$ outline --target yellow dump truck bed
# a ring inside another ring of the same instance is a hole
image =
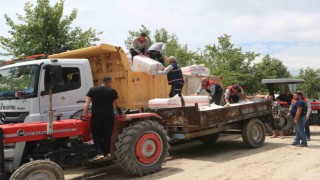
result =
[[[156,98],[167,98],[171,87],[167,83],[166,75],[151,75],[141,72],[134,72],[132,71],[126,54],[121,47],[114,46],[106,44],[101,44],[101,45],[89,47],[48,56],[48,58],[84,58],[89,60],[93,77],[94,85],[98,86],[102,84],[102,80],[104,76],[111,76],[113,80],[113,88],[117,90],[119,96],[119,100],[122,107],[133,109],[143,109],[147,108],[148,100]],[[183,89],[183,95],[189,95],[194,93],[200,83],[200,77],[184,76],[185,81],[185,85]],[[221,81],[219,77],[212,77],[217,83],[221,84]]]

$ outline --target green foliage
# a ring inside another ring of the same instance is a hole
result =
[[[170,56],[175,56],[177,59],[181,67],[182,66],[190,65],[192,64],[194,59],[198,56],[198,54],[190,50],[187,45],[181,45],[177,36],[177,35],[173,34],[169,34],[164,28],[158,29],[156,29],[154,34],[155,35],[151,36],[152,32],[145,26],[141,24],[141,28],[137,31],[129,31],[129,36],[125,42],[127,48],[130,49],[131,41],[136,37],[142,32],[145,32],[151,43],[158,42],[162,42],[166,43],[167,49],[167,55]]]
[[[318,99],[318,92],[320,92],[320,69],[315,69],[317,70],[307,67],[309,68],[304,69],[300,69],[299,75],[296,77],[299,78],[303,79],[307,82],[298,85],[297,90],[301,90],[306,94],[308,98],[314,98]]]
[[[172,55],[176,56],[179,62],[182,67],[187,65],[196,64],[205,64],[206,67],[210,69],[212,75],[221,76],[224,86],[236,84],[242,85],[246,93],[254,93],[261,92],[265,93],[267,91],[265,86],[260,84],[262,79],[267,79],[288,78],[291,76],[286,66],[279,59],[273,58],[268,55],[264,56],[260,62],[256,63],[254,62],[259,55],[258,53],[252,52],[243,52],[241,48],[235,47],[231,40],[231,36],[226,34],[218,37],[218,43],[205,46],[204,50],[191,51],[187,45],[180,45],[177,35],[168,33],[168,31],[163,28],[157,29],[152,37],[151,42],[164,42],[167,46],[167,52],[169,56]],[[137,31],[129,31],[129,36],[125,42],[128,48],[130,47],[131,40],[142,32],[147,33],[150,38],[152,33],[145,25],[141,25],[141,29]]]
[[[265,79],[273,79],[286,78],[290,78],[290,73],[287,68],[283,63],[282,61],[276,58],[272,58],[268,55],[267,55],[263,57],[261,61],[253,65],[253,73],[256,79],[257,78],[258,80]],[[255,91],[266,92],[267,92],[267,88],[265,85],[261,85],[261,83],[257,81],[256,87]],[[281,90],[276,88],[275,90]]]
[[[230,39],[232,37],[226,34],[218,38],[218,45],[207,45],[202,53],[203,60],[204,64],[208,67],[213,75],[221,76],[224,85],[226,86],[236,84],[238,84],[244,87],[246,91],[250,93],[254,92],[251,87],[256,84],[256,80],[253,74],[252,75],[253,70],[251,64],[259,54],[252,52],[242,52],[242,48],[235,48]],[[249,86],[251,88],[245,88]]]
[[[52,6],[50,6],[49,0],[37,0],[37,4],[35,7],[31,2],[26,2],[24,7],[25,15],[17,14],[17,19],[22,23],[15,23],[8,15],[4,15],[5,20],[7,25],[12,29],[9,31],[10,37],[0,37],[0,46],[17,57],[43,53],[48,54],[52,54],[85,47],[93,45],[94,42],[101,40],[97,37],[103,32],[98,32],[94,29],[90,28],[86,31],[79,27],[72,28],[71,25],[77,16],[77,10],[74,8],[70,15],[63,17],[64,1],[61,0]]]

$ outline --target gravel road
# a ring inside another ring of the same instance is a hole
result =
[[[293,180],[298,179],[305,180],[320,179],[320,127],[311,127],[311,137],[312,141],[308,142],[309,147],[297,147],[290,145],[293,140],[294,136],[288,136],[284,139],[266,137],[266,141],[263,147],[255,149],[248,149],[244,146],[240,135],[230,135],[221,137],[214,146],[205,145],[198,141],[194,141],[190,143],[174,146],[170,152],[171,156],[163,166],[162,170],[156,173],[147,176],[139,177],[131,177],[127,175],[115,164],[91,169],[84,167],[66,170],[65,173],[66,180],[83,180],[129,179],[145,180],[156,179],[170,179],[174,180],[181,179],[221,179],[225,180],[238,179],[248,180],[249,179],[270,179]]]

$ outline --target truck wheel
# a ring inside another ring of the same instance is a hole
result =
[[[131,175],[143,175],[152,173],[158,171],[168,155],[168,151],[170,147],[168,140],[167,133],[164,129],[162,125],[157,122],[149,120],[144,121],[140,121],[132,124],[128,127],[124,129],[123,133],[119,136],[119,140],[116,144],[116,150],[115,154],[119,162],[120,167],[126,172]]]
[[[242,138],[246,146],[250,147],[251,148],[257,148],[263,146],[263,145],[265,141],[265,135],[264,126],[262,122],[258,119],[252,119],[250,120],[245,122],[243,126],[242,133]]]
[[[200,137],[199,139],[202,143],[207,144],[213,144],[217,141],[219,137],[219,133],[214,133],[216,134],[212,134]]]
[[[35,160],[37,161],[32,161],[23,165],[20,167],[11,175],[10,180],[32,180],[36,179],[55,180],[64,180],[64,175],[63,171],[61,167],[55,163],[49,160]]]

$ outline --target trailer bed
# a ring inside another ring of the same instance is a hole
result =
[[[170,136],[175,139],[188,139],[202,136],[223,131],[234,128],[240,125],[242,121],[248,120],[252,119],[257,118],[263,121],[268,121],[272,116],[271,103],[265,100],[253,100],[245,101],[235,104],[231,104],[231,106],[227,107],[213,105],[209,106],[201,107],[196,106],[188,107],[170,108],[153,110],[162,117],[166,124],[166,127]]]

